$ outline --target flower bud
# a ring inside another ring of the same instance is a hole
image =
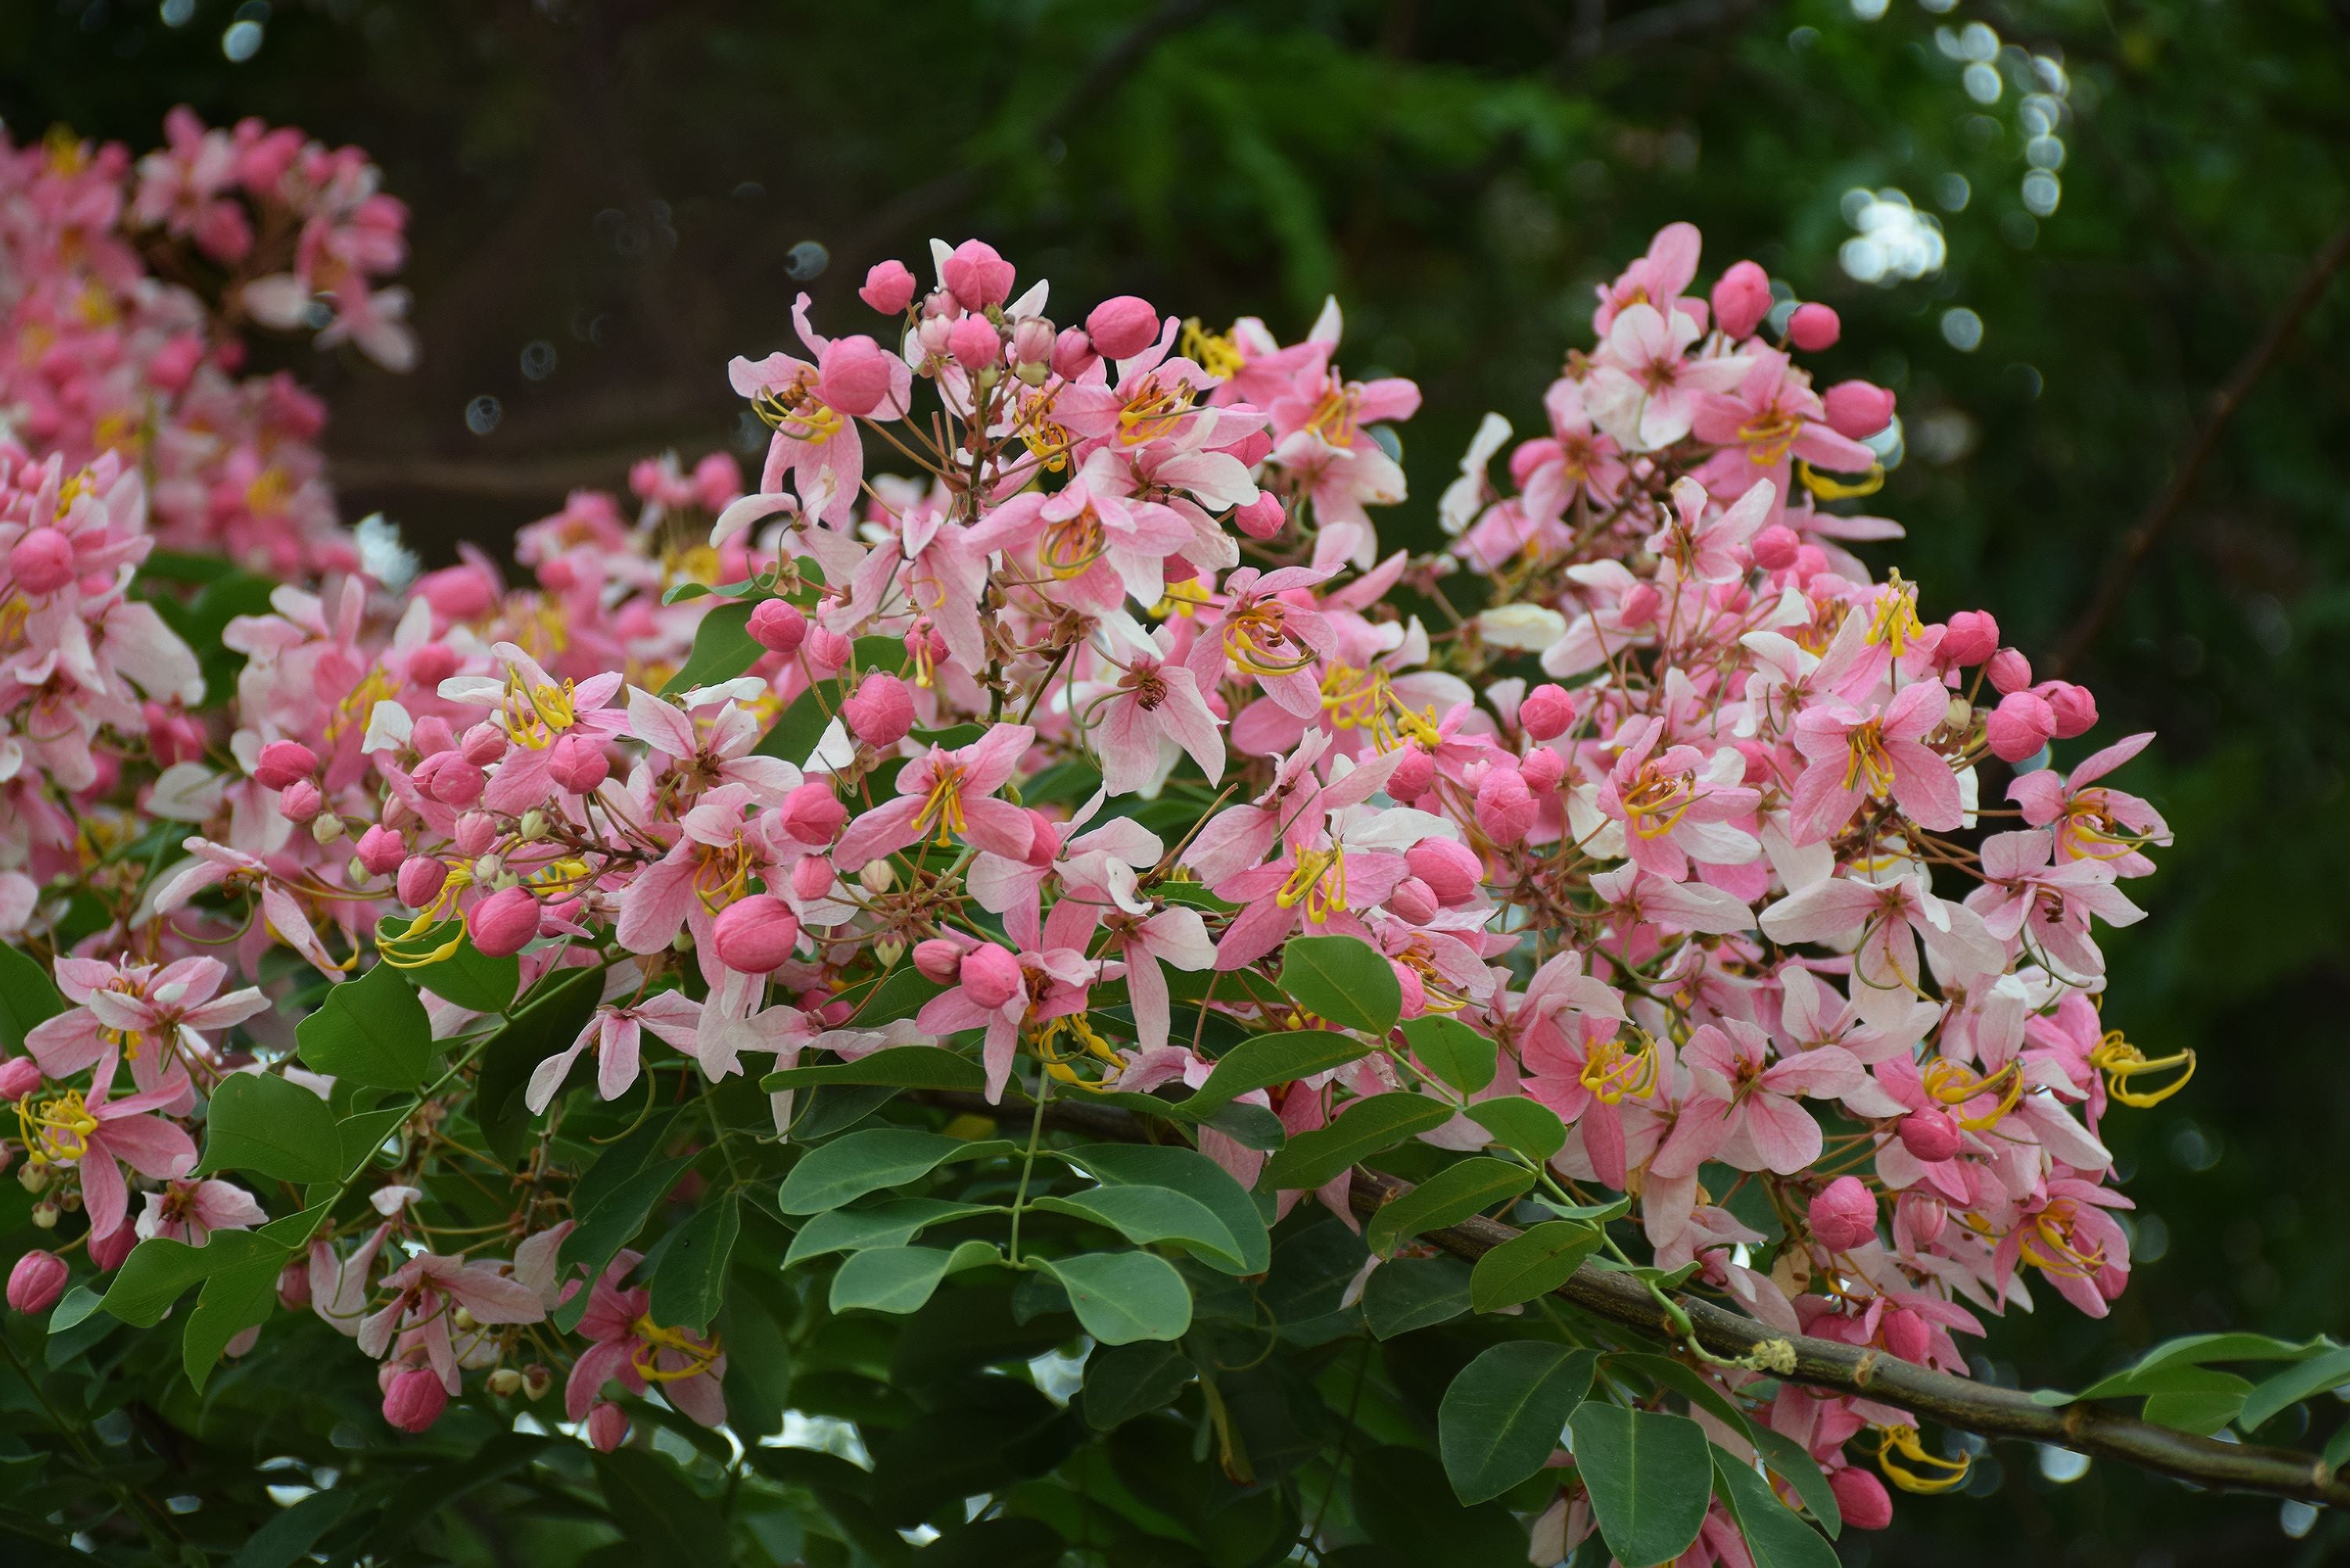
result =
[[[511,1397],[525,1386],[525,1377],[521,1371],[512,1367],[502,1366],[494,1370],[485,1380],[489,1392],[499,1397]]]
[[[991,1011],[1003,1006],[1024,992],[1024,981],[1017,958],[1008,949],[987,943],[962,956],[958,969],[962,988],[974,1004]]]
[[[609,765],[602,746],[586,735],[572,733],[560,737],[549,751],[547,770],[549,778],[559,787],[571,794],[583,795],[592,793],[608,778]]]
[[[1751,336],[1771,309],[1773,298],[1767,272],[1752,260],[1736,263],[1723,273],[1711,292],[1711,302],[1718,327],[1733,340]]]
[[[428,713],[415,720],[411,733],[411,744],[420,757],[429,759],[442,753],[454,751],[456,747],[455,736],[448,722],[438,714]]]
[[[486,776],[483,769],[458,753],[449,753],[433,759],[434,764],[426,777],[421,768],[419,781],[428,794],[442,804],[461,809],[470,806],[481,798],[486,784]]]
[[[1773,524],[1759,532],[1752,541],[1751,550],[1755,564],[1766,571],[1781,571],[1794,566],[1800,556],[1801,537],[1792,529],[1783,524]]]
[[[1810,1199],[1808,1213],[1812,1232],[1819,1243],[1832,1252],[1846,1252],[1875,1239],[1877,1214],[1876,1198],[1857,1177],[1845,1176],[1837,1178]]]
[[[264,788],[281,791],[296,781],[315,774],[318,767],[318,759],[311,748],[298,742],[279,739],[261,747],[252,776]]]
[[[1880,1320],[1879,1334],[1885,1347],[1901,1359],[1923,1365],[1929,1354],[1931,1342],[1929,1327],[1922,1317],[1907,1308],[1894,1307],[1887,1309]]]
[[[452,837],[453,846],[461,855],[469,859],[477,859],[487,855],[497,838],[497,826],[494,819],[484,812],[469,812],[457,818]]]
[[[858,873],[858,882],[868,893],[877,895],[887,892],[897,884],[897,874],[891,863],[884,857],[868,862]]]
[[[1407,803],[1419,799],[1432,786],[1436,774],[1436,764],[1433,753],[1416,744],[1407,744],[1403,758],[1389,774],[1386,792],[1392,800]]]
[[[523,1369],[524,1391],[526,1398],[535,1401],[542,1397],[551,1389],[554,1378],[551,1369],[540,1363],[534,1363]]]
[[[448,1394],[438,1374],[425,1368],[411,1368],[396,1373],[384,1391],[381,1410],[386,1422],[397,1428],[415,1435],[430,1428],[447,1407]]]
[[[317,785],[308,779],[296,779],[279,792],[279,808],[289,820],[297,823],[307,823],[318,815],[323,806],[323,796]]]
[[[30,1056],[10,1058],[0,1062],[0,1099],[12,1104],[40,1086],[44,1076],[37,1064]]]
[[[7,568],[20,588],[28,595],[38,596],[53,593],[75,579],[75,550],[70,536],[54,526],[38,526],[30,530],[12,547]]]
[[[1986,720],[1986,735],[1993,753],[2007,763],[2020,762],[2035,754],[2054,735],[2057,722],[2047,702],[2026,690],[2008,693]]]
[[[358,841],[356,857],[367,872],[373,876],[386,876],[398,869],[406,857],[406,845],[400,832],[379,824],[369,827]]]
[[[1839,434],[1855,441],[1864,441],[1884,431],[1891,422],[1896,404],[1894,393],[1867,381],[1856,379],[1841,382],[1828,389],[1823,397],[1827,423]]]
[[[821,676],[828,676],[847,664],[852,653],[851,644],[845,635],[827,628],[814,627],[809,628],[805,643],[806,657],[811,668]]]
[[[400,866],[396,881],[396,890],[402,903],[412,909],[421,909],[434,901],[442,890],[448,875],[447,867],[433,857],[419,855],[411,857]]]
[[[878,264],[869,269],[858,296],[872,308],[884,315],[896,315],[905,310],[918,286],[913,274],[899,261],[891,258]]]
[[[1521,842],[1534,824],[1538,812],[1526,783],[1516,768],[1502,764],[1490,769],[1477,786],[1473,810],[1478,826],[1494,845],[1506,849]]]
[[[537,935],[540,912],[536,896],[518,885],[497,891],[473,905],[466,916],[467,929],[475,948],[485,956],[494,958],[509,956],[518,952]]]
[[[1910,1112],[1898,1123],[1898,1133],[1907,1152],[1925,1163],[1937,1163],[1953,1158],[1960,1148],[1963,1137],[1956,1122],[1946,1111],[1930,1106]]]
[[[1950,618],[1938,650],[1947,668],[1970,667],[1986,661],[1997,651],[1999,629],[1996,620],[1986,611],[1960,611]]]
[[[50,1179],[48,1166],[29,1163],[18,1171],[17,1179],[21,1188],[28,1193],[38,1194],[47,1186]]]
[[[1789,337],[1796,348],[1807,352],[1822,351],[1834,346],[1840,338],[1840,319],[1834,309],[1823,304],[1810,303],[1800,306],[1793,313],[1788,324]]]
[[[1416,877],[1407,876],[1390,893],[1386,901],[1388,908],[1403,919],[1416,925],[1424,924],[1434,919],[1441,908],[1429,884]]]
[[[1423,839],[1405,853],[1409,873],[1427,884],[1441,904],[1451,909],[1472,900],[1482,883],[1485,868],[1480,857],[1464,845],[1449,837],[1433,836]]]
[[[1255,500],[1235,508],[1232,517],[1235,526],[1247,536],[1260,540],[1270,540],[1281,533],[1287,522],[1287,512],[1279,497],[1269,493],[1261,493]]]
[[[312,817],[309,823],[309,832],[315,842],[323,847],[334,844],[347,836],[348,830],[340,817],[332,814],[320,814]]]
[[[1862,1530],[1882,1530],[1890,1524],[1893,1515],[1893,1504],[1882,1482],[1868,1471],[1848,1466],[1835,1469],[1827,1479],[1846,1524]]]
[[[6,1287],[6,1303],[18,1313],[32,1314],[42,1312],[53,1305],[63,1293],[69,1275],[68,1265],[55,1253],[43,1250],[31,1250],[21,1256],[11,1270]]]
[[[869,337],[860,334],[832,339],[820,353],[818,363],[818,392],[823,401],[843,414],[859,418],[873,413],[889,398],[896,361]]]
[[[1521,775],[1529,790],[1537,794],[1550,794],[1558,787],[1565,774],[1566,762],[1559,753],[1547,748],[1537,748],[1522,760],[1520,766]]]
[[[1135,296],[1118,296],[1100,303],[1088,315],[1085,325],[1097,350],[1107,359],[1126,359],[1140,353],[1158,339],[1161,325],[1155,309],[1146,301]]]
[[[904,681],[894,674],[877,670],[867,673],[855,693],[842,703],[840,715],[857,739],[878,749],[895,745],[910,732],[915,716],[911,694]]]
[[[2017,649],[2005,648],[1991,655],[1988,662],[1987,674],[1994,689],[2003,694],[2028,689],[2033,683],[2031,667],[2027,659]]]
[[[792,869],[791,885],[794,897],[806,903],[822,898],[831,891],[837,879],[837,872],[829,861],[819,857],[807,857],[796,863]]]
[[[609,1402],[598,1402],[589,1412],[586,1425],[590,1442],[599,1452],[611,1453],[625,1441],[629,1431],[629,1421],[619,1407]]]
[[[808,780],[788,794],[780,809],[781,825],[789,836],[800,843],[815,847],[829,844],[847,817],[847,808],[837,798],[830,783],[820,780]]]
[[[57,1202],[44,1199],[34,1205],[30,1216],[32,1222],[36,1229],[47,1231],[54,1230],[61,1218],[62,1210]],[[69,1191],[66,1195],[68,1199],[75,1198],[75,1194]]]
[[[1564,733],[1571,727],[1575,718],[1575,701],[1562,686],[1547,682],[1529,690],[1520,702],[1517,714],[1518,723],[1527,736],[1537,742],[1547,742]]]
[[[442,642],[428,642],[413,648],[408,655],[406,674],[411,683],[428,691],[437,688],[440,682],[457,673],[463,664],[463,657]]]
[[[1014,327],[1011,338],[1014,360],[1024,369],[1033,366],[1043,371],[1047,371],[1056,337],[1051,323],[1041,317],[1032,317],[1018,322]]]
[[[452,621],[467,621],[487,615],[498,607],[498,588],[487,573],[470,563],[443,568],[423,575],[412,587],[411,595],[423,597],[437,614]]]
[[[1653,620],[1661,606],[1661,597],[1654,586],[1647,582],[1638,582],[1624,592],[1618,600],[1617,616],[1624,626],[1636,628],[1648,624]]]
[[[87,1254],[95,1267],[103,1272],[109,1272],[120,1266],[137,1245],[139,1239],[134,1225],[126,1220],[111,1231],[102,1236],[92,1233],[86,1249]]]
[[[505,732],[495,724],[484,721],[469,728],[461,738],[460,752],[465,760],[484,769],[505,756],[511,743]]]
[[[997,364],[1001,359],[1003,341],[995,327],[982,316],[965,316],[955,323],[949,332],[948,352],[965,370],[975,375]]]
[[[926,978],[938,984],[951,984],[956,981],[964,950],[961,944],[947,938],[933,938],[917,943],[912,950],[913,967]]]
[[[1074,327],[1063,329],[1055,338],[1051,358],[1051,368],[1054,373],[1066,379],[1073,380],[1082,376],[1097,360],[1098,356],[1091,340],[1082,329]]]
[[[2070,682],[2051,680],[2033,687],[2033,693],[2046,702],[2053,714],[2055,738],[2073,739],[2095,727],[2098,715],[2094,695],[2085,688]]]
[[[298,1255],[281,1270],[276,1286],[276,1296],[280,1306],[286,1310],[296,1312],[308,1308],[312,1303],[307,1258]]]
[[[754,607],[749,618],[747,630],[754,639],[768,649],[788,656],[796,650],[807,635],[808,626],[805,614],[796,607],[783,599],[765,599]]]
[[[719,960],[732,970],[749,974],[766,974],[789,960],[799,935],[799,920],[780,898],[763,894],[740,898],[719,913],[713,927],[713,944]]]
[[[950,254],[941,270],[942,283],[958,304],[974,312],[1003,304],[1008,299],[1015,275],[1014,268],[986,243],[973,239],[965,241]]]

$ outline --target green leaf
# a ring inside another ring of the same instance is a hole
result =
[[[26,1037],[33,1028],[65,1011],[65,1003],[45,966],[16,947],[0,948],[0,1044],[5,1044],[10,1054],[24,1054]]]
[[[1307,1011],[1339,1026],[1381,1036],[1393,1028],[1401,1011],[1401,988],[1387,959],[1361,940],[1348,936],[1293,937],[1284,948],[1281,989]]]
[[[1087,1220],[1110,1227],[1139,1246],[1171,1241],[1207,1253],[1238,1272],[1242,1269],[1241,1244],[1220,1218],[1198,1200],[1167,1187],[1139,1185],[1110,1185],[1064,1197],[1046,1197],[1034,1200],[1030,1207]]]
[[[903,1246],[928,1227],[962,1218],[1000,1211],[997,1205],[953,1203],[931,1199],[893,1199],[866,1208],[832,1210],[815,1215],[797,1231],[785,1257],[785,1269],[836,1251],[856,1251],[869,1248]]]
[[[1701,1426],[1686,1417],[1626,1409],[1599,1400],[1583,1404],[1571,1417],[1574,1458],[1589,1492],[1601,1536],[1623,1568],[1649,1568],[1679,1556],[1696,1539],[1707,1511],[1712,1487],[1711,1449]]]
[[[1452,1116],[1451,1108],[1440,1102],[1405,1093],[1393,1093],[1354,1101],[1329,1126],[1294,1137],[1283,1150],[1267,1159],[1259,1184],[1275,1189],[1315,1189],[1370,1157],[1446,1123]]]
[[[1470,1265],[1450,1256],[1397,1260],[1381,1264],[1371,1272],[1362,1296],[1363,1315],[1374,1336],[1382,1341],[1421,1328],[1447,1322],[1471,1310]]]
[[[1371,1053],[1372,1044],[1326,1031],[1300,1031],[1255,1036],[1241,1043],[1217,1062],[1203,1087],[1178,1106],[1186,1114],[1203,1117],[1251,1090],[1285,1084],[1346,1064]]]
[[[832,1084],[882,1085],[903,1088],[974,1091],[983,1088],[986,1075],[980,1064],[956,1052],[930,1046],[899,1046],[877,1051],[857,1061],[793,1067],[764,1075],[759,1085],[767,1093]]]
[[[1090,1145],[1066,1151],[1065,1156],[1101,1182],[1168,1188],[1196,1200],[1216,1216],[1237,1244],[1240,1267],[1234,1272],[1251,1275],[1264,1273],[1272,1265],[1272,1244],[1263,1217],[1251,1195],[1214,1160],[1192,1149],[1169,1146],[1125,1145]]]
[[[726,1272],[740,1228],[740,1197],[730,1189],[703,1203],[686,1224],[671,1236],[650,1282],[650,1313],[655,1324],[704,1332],[723,1303]]]
[[[448,959],[410,971],[421,988],[460,1007],[480,1013],[502,1013],[513,1003],[519,985],[520,965],[516,956],[492,958],[481,953],[468,939],[463,940]],[[415,945],[428,948],[435,945],[429,934]]]
[[[749,670],[766,650],[750,636],[747,628],[754,606],[738,602],[715,606],[707,612],[697,628],[692,650],[687,660],[662,688],[660,696],[667,697],[733,679]]]
[[[1478,1312],[1492,1312],[1531,1300],[1560,1287],[1602,1243],[1602,1233],[1590,1225],[1570,1220],[1554,1220],[1538,1224],[1477,1260],[1472,1275],[1472,1299]]]
[[[2259,1383],[2246,1397],[2236,1421],[2248,1435],[2279,1413],[2300,1401],[2350,1382],[2350,1348],[2342,1348],[2309,1360]]]
[[[77,1284],[66,1292],[50,1314],[47,1325],[47,1332],[52,1334],[60,1334],[83,1323],[102,1306],[102,1297],[86,1285]]]
[[[1541,1469],[1559,1445],[1568,1419],[1590,1389],[1596,1353],[1540,1341],[1518,1341],[1492,1346],[1481,1354],[1456,1376],[1444,1395],[1439,1410],[1439,1451],[1448,1479],[1463,1505],[1479,1503],[1498,1496]]]
[[[2196,1391],[2197,1379],[2179,1375],[2208,1363],[2220,1361],[2303,1361],[2332,1351],[2333,1342],[2321,1338],[2297,1344],[2250,1333],[2210,1333],[2180,1337],[2156,1346],[2130,1367],[2106,1376],[2076,1394],[2050,1389],[2036,1390],[2031,1397],[2037,1404],[2059,1407],[2082,1399]]]
[[[1565,1126],[1556,1114],[1536,1101],[1522,1098],[1498,1098],[1468,1106],[1464,1114],[1486,1129],[1498,1143],[1540,1162],[1546,1162],[1565,1146]]]
[[[860,1309],[899,1314],[915,1313],[927,1303],[944,1277],[962,1270],[1001,1261],[993,1243],[970,1240],[951,1250],[912,1246],[868,1249],[853,1254],[839,1267],[829,1290],[828,1309],[836,1314]]]
[[[1712,1454],[1714,1492],[1727,1508],[1753,1556],[1755,1568],[1836,1568],[1839,1560],[1834,1548],[1814,1529],[1779,1500],[1765,1480],[1752,1469],[1717,1449]]]
[[[2142,1417],[2148,1421],[2208,1438],[2239,1416],[2253,1385],[2237,1375],[2211,1368],[2179,1366],[2162,1370],[2193,1376],[2195,1385],[2150,1395],[2145,1401]]]
[[[1088,1356],[1085,1366],[1082,1398],[1087,1422],[1097,1431],[1109,1431],[1136,1417],[1162,1407],[1172,1401],[1195,1376],[1194,1366],[1178,1346],[1166,1341],[1140,1341],[1123,1345],[1097,1347]]]
[[[606,1502],[624,1534],[651,1561],[715,1564],[730,1561],[726,1515],[691,1490],[671,1460],[649,1449],[623,1448],[592,1456],[592,1464]]]
[[[325,1101],[313,1092],[281,1077],[239,1072],[224,1077],[214,1089],[208,1106],[206,1143],[199,1174],[238,1168],[297,1183],[336,1182],[344,1175],[336,1119]]]
[[[412,1099],[381,1109],[359,1113],[340,1119],[337,1124],[338,1158],[343,1175],[348,1175],[375,1155],[394,1131],[417,1108]]]
[[[330,988],[325,1004],[296,1025],[299,1053],[305,1064],[317,1072],[359,1086],[416,1090],[425,1085],[437,1047],[424,1006],[399,969],[380,961],[354,980]]]
[[[1415,1056],[1425,1069],[1453,1088],[1469,1095],[1482,1090],[1492,1082],[1498,1067],[1499,1048],[1496,1043],[1452,1018],[1430,1013],[1402,1024],[1402,1031]]]
[[[287,1568],[311,1552],[320,1539],[348,1515],[357,1501],[356,1488],[338,1488],[309,1494],[268,1520],[249,1538],[226,1568]]]
[[[1401,1242],[1428,1231],[1442,1229],[1518,1196],[1534,1185],[1534,1172],[1520,1163],[1477,1156],[1444,1168],[1404,1195],[1382,1206],[1371,1218],[1365,1230],[1366,1241],[1374,1252],[1389,1253]]]
[[[149,1327],[161,1321],[172,1303],[189,1288],[219,1270],[250,1260],[259,1241],[249,1232],[214,1231],[207,1245],[199,1249],[165,1237],[140,1241],[116,1273],[102,1299],[102,1306],[118,1319],[136,1326]]]
[[[1101,1345],[1116,1345],[1141,1340],[1175,1340],[1190,1327],[1192,1309],[1191,1296],[1180,1272],[1164,1259],[1145,1251],[1082,1254],[1055,1260],[1038,1260],[1038,1266],[1064,1284],[1080,1324]]]
[[[1678,1393],[1742,1437],[1757,1440],[1759,1433],[1769,1430],[1756,1428],[1738,1407],[1690,1366],[1660,1354],[1616,1352],[1603,1357],[1602,1369],[1611,1376],[1641,1376],[1665,1390]],[[1789,1444],[1792,1452],[1802,1455],[1800,1447]]]
[[[1768,1427],[1748,1423],[1739,1428],[1753,1440],[1763,1462],[1795,1491],[1831,1540],[1840,1535],[1843,1523],[1840,1505],[1825,1474],[1807,1450],[1800,1444]]]
[[[599,1277],[617,1254],[632,1241],[644,1225],[655,1204],[674,1187],[692,1161],[689,1155],[639,1167],[611,1188],[585,1197],[575,1193],[574,1212],[577,1224],[558,1248],[558,1266],[567,1272],[576,1265],[584,1267],[590,1282]],[[576,1324],[588,1304],[590,1293],[582,1289],[552,1315],[566,1331]],[[588,1192],[585,1180],[579,1192]]]
[[[872,1192],[915,1181],[947,1161],[997,1152],[1008,1146],[997,1141],[975,1144],[938,1134],[897,1127],[879,1127],[853,1132],[811,1150],[790,1170],[780,1189],[779,1205],[785,1214],[813,1214],[838,1207]]]
[[[206,1280],[185,1328],[182,1343],[182,1363],[192,1383],[200,1393],[228,1342],[243,1331],[263,1323],[275,1304],[277,1278],[293,1253],[263,1241],[246,1260],[215,1272]],[[218,1241],[223,1233],[215,1232],[212,1240]]]
[[[542,980],[484,1045],[475,1087],[474,1116],[491,1151],[510,1167],[519,1163],[530,1116],[524,1100],[530,1076],[543,1060],[569,1045],[588,1025],[601,995],[605,970],[599,965],[562,969]]]

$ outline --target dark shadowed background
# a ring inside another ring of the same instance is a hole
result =
[[[2152,918],[2113,940],[2112,1023],[2155,1054],[2192,1044],[2203,1064],[2190,1089],[2154,1111],[2116,1110],[2106,1127],[2138,1199],[2134,1288],[2105,1325],[2055,1305],[1996,1326],[1983,1376],[2075,1386],[2164,1335],[2229,1325],[2293,1334],[2350,1331],[2350,1038],[2342,1022],[2350,973],[2350,6],[2340,0],[2067,0],[1994,5],[1970,0],[909,0],[819,6],[681,0],[16,0],[0,9],[0,118],[20,141],[57,122],[148,148],[174,102],[217,122],[253,113],[369,149],[410,206],[421,365],[406,379],[301,349],[296,367],[332,400],[330,444],[349,515],[381,507],[436,561],[466,538],[494,550],[575,485],[617,486],[630,458],[674,445],[686,460],[747,436],[723,362],[783,345],[799,288],[837,327],[874,324],[849,296],[869,263],[978,234],[1072,301],[1125,290],[1216,324],[1253,312],[1295,337],[1332,290],[1347,306],[1347,368],[1419,378],[1429,409],[1405,431],[1414,499],[1380,522],[1391,542],[1433,538],[1433,499],[1488,407],[1527,427],[1565,348],[1587,344],[1591,287],[1675,217],[1703,226],[1709,277],[1744,254],[1845,317],[1829,369],[1897,389],[1908,443],[1881,503],[1911,529],[1897,557],[1935,616],[1982,605],[2046,671],[2060,657],[2100,694],[2104,737],[2162,732],[2126,780],[2168,812],[2180,842],[2138,894]],[[2350,1529],[2097,1466],[2082,1475],[2008,1447],[1977,1467],[1972,1499],[1907,1501],[1893,1533],[1844,1542],[1852,1563],[2314,1564],[2350,1556]]]

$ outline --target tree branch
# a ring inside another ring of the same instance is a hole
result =
[[[1794,1365],[1785,1380],[1898,1407],[1984,1438],[2013,1438],[2054,1445],[2208,1487],[2258,1491],[2324,1505],[2350,1506],[2350,1483],[2314,1455],[2274,1448],[2221,1442],[2135,1418],[2084,1402],[2051,1408],[2028,1394],[1931,1370],[1880,1351],[1806,1335],[1793,1336],[1701,1298],[1675,1293],[1701,1345],[1717,1355],[1741,1358],[1770,1345],[1791,1348]],[[1610,1324],[1669,1341],[1678,1335],[1646,1287],[1631,1275],[1585,1264],[1554,1294]],[[1172,1128],[1109,1106],[1056,1100],[1045,1107],[1047,1127],[1113,1140],[1151,1142]],[[1451,1254],[1471,1262],[1522,1234],[1511,1226],[1480,1218],[1419,1237]],[[1350,1192],[1351,1206],[1364,1217],[1410,1190],[1410,1183],[1358,1168]],[[977,1095],[931,1090],[910,1096],[942,1108],[993,1116],[1010,1114],[1005,1106],[991,1106]]]
[[[2062,678],[2085,654],[2125,600],[2131,583],[2188,499],[2215,448],[2220,434],[2277,358],[2305,316],[2314,308],[2334,276],[2350,259],[2350,225],[2344,226],[2320,248],[2295,289],[2212,397],[2183,460],[2137,522],[2126,534],[2094,597],[2059,646],[2047,672],[2053,678]]]

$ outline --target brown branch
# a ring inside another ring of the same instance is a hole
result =
[[[2350,1506],[2350,1482],[2309,1453],[2205,1438],[2080,1401],[2058,1408],[2042,1405],[2028,1394],[1931,1370],[1880,1351],[1807,1335],[1789,1336],[1765,1324],[1691,1295],[1674,1293],[1700,1344],[1718,1357],[1745,1357],[1768,1348],[1794,1358],[1787,1381],[1895,1406],[1979,1436],[2047,1443],[2204,1486],[2262,1492],[2323,1505]],[[1677,1334],[1647,1288],[1634,1276],[1586,1264],[1555,1293],[1559,1298],[1613,1324],[1670,1342]],[[1110,1106],[1054,1100],[1045,1108],[1046,1126],[1091,1137],[1125,1141],[1159,1141],[1175,1129]],[[1522,1233],[1511,1226],[1479,1218],[1419,1238],[1471,1262]],[[1357,1168],[1349,1198],[1354,1210],[1365,1217],[1411,1189],[1408,1182]],[[1016,1114],[972,1095],[933,1090],[911,1096],[942,1108],[990,1116]]]
[[[2261,336],[2210,399],[2202,420],[2181,462],[2137,523],[2126,534],[2094,597],[2059,646],[2047,672],[2053,679],[2064,676],[2085,655],[2123,603],[2132,582],[2186,503],[2215,448],[2220,433],[2282,351],[2305,316],[2316,306],[2333,277],[2350,259],[2350,225],[2344,226],[2322,245],[2294,290]]]

